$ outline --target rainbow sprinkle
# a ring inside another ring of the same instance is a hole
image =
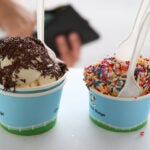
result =
[[[140,136],[144,136],[144,131],[142,131],[141,133],[140,131]]]
[[[130,63],[129,61],[122,62],[124,61],[117,61],[115,57],[110,57],[104,59],[98,63],[94,65],[91,65],[85,68],[84,71],[84,80],[88,88],[93,88],[98,91],[106,95],[117,96],[123,87],[125,83],[127,75],[127,71]],[[150,93],[150,58],[145,58],[141,56],[140,56],[137,63],[135,71],[135,79],[139,85],[143,90],[142,94],[140,95],[145,95],[149,93]]]

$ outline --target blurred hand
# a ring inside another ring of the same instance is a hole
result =
[[[0,27],[6,31],[7,35],[10,36],[28,36],[32,35],[36,21],[36,17],[35,13],[33,13],[30,9],[25,6],[18,0],[0,0]]]
[[[68,35],[68,39],[65,39],[67,38],[63,35],[58,35],[55,40],[56,40],[56,45],[58,50],[60,54],[60,59],[66,63],[68,67],[72,67],[78,60],[79,58],[81,45],[81,41],[79,36],[78,33],[74,32],[72,32]]]

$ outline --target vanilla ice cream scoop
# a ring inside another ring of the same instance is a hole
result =
[[[0,42],[0,83],[4,88],[6,90],[13,88],[15,89],[16,86],[21,86],[25,84],[29,84],[35,81],[40,78],[45,78],[49,77],[51,80],[49,81],[54,81],[58,80],[61,76],[63,76],[67,68],[65,64],[58,62],[57,63],[52,60],[49,55],[45,47],[42,43],[42,42],[34,38],[30,37],[20,38],[22,37],[15,37],[11,38],[7,38],[1,41]]]
[[[40,76],[40,72],[34,69],[22,69],[24,68],[20,69],[18,75],[17,73],[18,78],[14,78],[15,80],[16,82],[17,80],[17,84],[22,84],[22,81],[19,79],[25,79],[23,80],[27,82],[25,83],[30,83],[34,81]],[[1,69],[4,69],[5,71],[5,68],[9,67],[7,66],[12,66],[13,64],[13,59],[8,59],[7,55],[4,59],[0,59]],[[15,75],[15,71],[14,74],[12,75]]]

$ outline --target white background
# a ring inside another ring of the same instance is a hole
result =
[[[76,65],[76,67],[84,67],[88,65],[88,64],[95,63],[102,58],[107,56],[108,54],[113,55],[114,52],[116,52],[117,48],[121,41],[122,41],[127,37],[133,26],[135,18],[139,8],[141,1],[142,0],[45,0],[45,8],[47,9],[54,8],[62,4],[72,4],[75,8],[84,18],[88,20],[91,25],[97,32],[101,34],[101,39],[83,46],[81,50],[80,60],[79,61]],[[36,0],[20,0],[22,1],[30,6],[31,8],[36,9]],[[143,50],[147,57],[149,57],[150,55],[150,45],[147,40],[146,44],[146,49]]]

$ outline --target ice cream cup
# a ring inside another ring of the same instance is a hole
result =
[[[62,85],[57,86],[57,87],[44,92],[27,94],[22,94],[6,92],[1,90],[0,93],[0,123],[3,128],[9,132],[20,135],[33,135],[40,134],[47,131],[53,127],[55,125],[58,111],[63,87],[65,83],[60,84]]]
[[[150,108],[150,94],[148,95],[143,96],[135,98],[124,98],[116,97],[105,95],[93,89],[89,89],[89,100],[90,98],[89,107],[89,111],[90,119],[97,125],[108,130],[119,132],[129,132],[137,130],[145,126],[147,122]]]

